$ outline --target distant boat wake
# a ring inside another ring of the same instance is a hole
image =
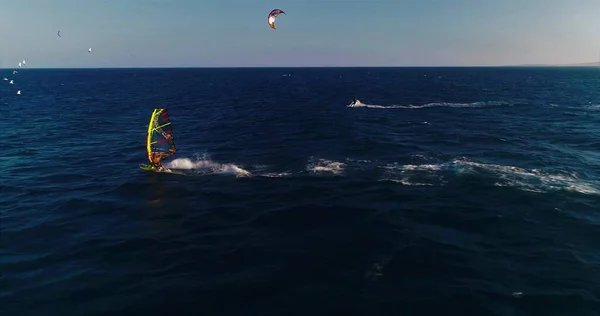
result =
[[[385,109],[413,109],[432,108],[437,107],[460,108],[477,108],[497,106],[509,106],[514,105],[514,103],[501,101],[488,101],[468,103],[437,102],[418,105],[409,104],[407,105],[386,105],[368,104],[357,101],[356,103],[347,105],[347,107],[356,108],[362,108]]]

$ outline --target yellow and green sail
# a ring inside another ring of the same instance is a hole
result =
[[[175,154],[176,150],[173,131],[170,118],[166,108],[157,108],[153,110],[148,127],[147,138],[146,145],[147,143],[147,152],[149,161],[152,162],[151,157],[152,154],[158,154],[161,156],[161,160],[169,157]]]

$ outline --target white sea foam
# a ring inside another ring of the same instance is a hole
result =
[[[433,158],[423,155],[413,155],[414,162],[407,164],[393,163],[381,166],[374,162],[367,160],[356,160],[348,158],[343,162],[311,157],[305,169],[313,174],[324,174],[343,175],[348,171],[357,171],[372,168],[380,168],[384,170],[381,180],[394,182],[409,186],[441,186],[445,185],[459,174],[475,174],[489,177],[495,180],[494,185],[501,187],[514,187],[522,190],[541,193],[562,190],[577,192],[583,194],[589,194],[600,195],[600,183],[580,178],[578,174],[566,172],[553,172],[536,169],[527,169],[515,166],[483,163],[470,160],[466,158],[457,158],[447,162],[436,162]],[[240,177],[259,176],[273,178],[289,177],[295,173],[288,171],[275,171],[264,165],[256,165],[252,172],[232,163],[217,163],[205,156],[200,156],[195,159],[179,158],[165,164],[167,168],[192,170],[196,173],[205,174],[230,174]]]
[[[193,160],[188,158],[178,158],[164,165],[168,168],[190,170],[201,173],[232,174],[239,177],[251,176],[250,172],[234,164],[230,163],[223,164],[214,162],[207,158],[203,157],[199,157]]]
[[[281,178],[290,176],[292,174],[289,172],[265,172],[267,173],[263,173],[259,174],[259,176],[273,178]]]
[[[524,190],[535,192],[545,192],[549,190],[565,190],[577,192],[584,194],[600,194],[597,183],[581,179],[574,173],[551,173],[536,169],[529,170],[513,166],[508,166],[492,164],[486,164],[469,161],[465,159],[455,159],[452,163],[458,166],[464,167],[462,172],[479,172],[483,171],[491,172],[499,177],[495,185],[500,186],[505,186],[518,187]]]
[[[395,182],[410,186],[426,186],[443,185],[447,182],[444,178],[444,175],[439,172],[445,167],[444,164],[435,164],[405,165],[394,163],[382,167],[385,171],[385,176],[382,180]]]
[[[325,159],[311,159],[311,163],[310,161],[305,170],[315,173],[332,173],[338,175],[343,172],[346,165],[345,163],[333,161]]]
[[[600,195],[600,185],[593,181],[581,179],[574,173],[564,173],[548,172],[537,169],[530,170],[514,166],[481,163],[462,158],[457,158],[450,162],[433,164],[429,163],[404,165],[398,164],[391,164],[381,167],[387,171],[383,180],[398,182],[407,185],[441,185],[447,183],[454,174],[469,173],[487,174],[497,178],[495,186],[516,187],[522,190],[543,193],[553,190],[563,190],[572,191],[584,194],[591,194]]]

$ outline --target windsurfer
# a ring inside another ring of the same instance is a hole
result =
[[[154,153],[150,153],[149,158],[150,158],[151,165],[159,171],[161,171],[165,169],[162,164],[161,162],[162,158],[163,158],[161,153]]]
[[[166,167],[162,165],[161,161],[174,155],[176,151],[172,131],[171,122],[166,108],[155,108],[150,118],[146,140],[146,147],[147,157],[149,161],[149,165],[142,166],[142,169],[154,171],[164,171],[169,172],[170,170]]]

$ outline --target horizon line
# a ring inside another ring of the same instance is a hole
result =
[[[298,68],[498,68],[521,67],[547,68],[566,67],[600,67],[600,62],[592,62],[588,63],[562,64],[527,64],[505,65],[420,65],[386,66],[367,66],[363,65],[351,66],[121,66],[99,67],[28,67],[19,69],[36,70],[64,70],[79,69],[83,70],[98,69],[260,69],[271,68],[275,69]],[[0,67],[0,70],[14,70],[19,67]]]
[[[561,64],[526,64],[504,65],[418,65],[376,66],[359,65],[353,66],[116,66],[94,67],[30,67],[22,68],[20,69],[40,70],[47,69],[51,70],[62,69],[246,69],[244,68],[255,69],[272,68],[276,69],[289,68],[485,68],[518,67],[600,67],[600,62],[581,62],[583,63]],[[19,67],[0,67],[0,70],[13,70]]]

